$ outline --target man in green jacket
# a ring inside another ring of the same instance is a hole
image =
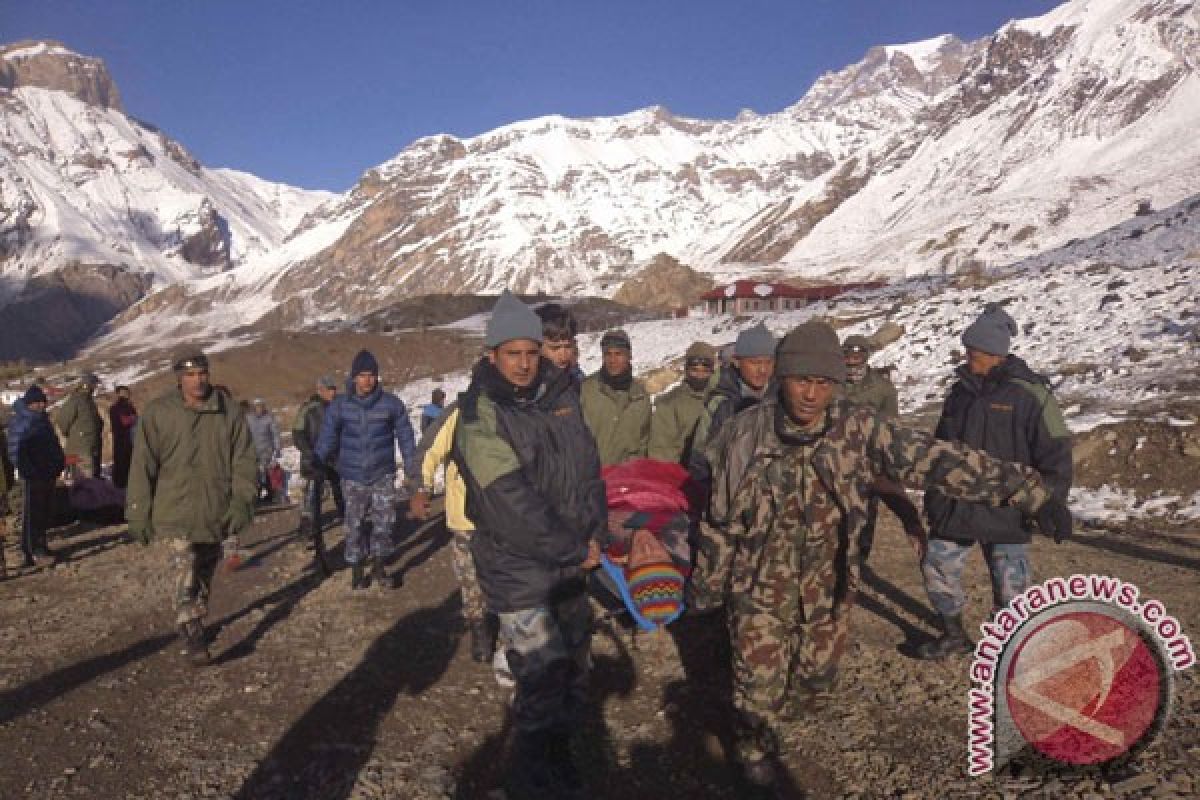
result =
[[[79,384],[56,414],[54,421],[64,440],[64,449],[69,462],[73,456],[78,462],[71,471],[73,478],[93,478],[101,475],[101,448],[104,423],[95,403],[94,394],[99,381],[96,375],[89,373],[83,376]]]
[[[596,441],[603,466],[607,466],[646,456],[651,424],[651,404],[649,395],[641,381],[635,380],[632,373],[631,340],[625,331],[617,329],[605,333],[601,340],[603,363],[601,369],[583,381],[580,398],[585,422]]]
[[[186,655],[195,666],[210,663],[203,625],[212,581],[221,553],[221,542],[245,529],[252,522],[256,492],[256,456],[244,416],[226,393],[212,388],[207,357],[200,352],[176,358],[174,365],[178,386],[148,404],[136,428],[125,510],[131,535],[147,546],[154,539],[166,539],[170,548],[170,567],[174,576],[176,619]]]
[[[716,352],[714,347],[704,342],[696,341],[686,351],[684,380],[656,401],[652,421],[647,455],[654,459],[686,464],[690,455],[697,423],[704,410],[706,394],[715,387],[716,378],[715,371]]]

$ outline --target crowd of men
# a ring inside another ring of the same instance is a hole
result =
[[[569,310],[555,303],[532,309],[506,291],[494,306],[468,388],[449,404],[440,389],[420,412],[420,447],[403,401],[383,387],[378,360],[367,350],[354,356],[342,394],[334,378],[322,375],[291,429],[306,486],[300,520],[321,575],[331,571],[321,534],[324,490],[329,487],[344,531],[350,591],[396,586],[384,568],[396,542],[398,449],[415,519],[428,517],[435,478],[444,469],[446,519],[472,657],[515,681],[513,784],[547,796],[577,796],[583,789],[569,743],[587,697],[592,621],[587,575],[609,542],[603,467],[641,458],[683,464],[707,500],[694,510],[694,562],[687,590],[689,614],[724,611],[730,635],[738,767],[751,787],[769,788],[778,779],[781,726],[827,703],[849,642],[848,614],[869,554],[880,503],[895,512],[915,549],[931,603],[942,620],[942,635],[916,649],[918,658],[944,658],[972,647],[964,629],[963,564],[978,542],[989,567],[996,609],[1030,585],[1028,545],[1035,529],[1060,540],[1072,530],[1065,502],[1071,479],[1070,439],[1046,379],[1009,351],[1018,326],[1002,308],[989,305],[961,334],[966,354],[933,435],[899,423],[896,390],[885,372],[870,366],[871,341],[858,335],[841,340],[825,321],[807,321],[778,340],[762,323],[740,332],[725,364],[712,344],[697,341],[686,349],[681,383],[655,399],[632,371],[634,342],[624,330],[611,330],[600,338],[601,367],[586,377],[578,367],[577,325]],[[210,662],[203,622],[221,548],[248,526],[280,454],[279,429],[261,401],[245,414],[211,381],[208,359],[199,352],[181,354],[173,364],[178,385],[136,413],[126,395],[110,411],[111,428],[133,429],[125,467],[129,532],[142,543],[165,539],[176,581],[175,614],[185,652],[196,665]],[[101,422],[87,377],[56,418],[67,452],[45,414],[45,396],[35,386],[18,402],[5,453],[20,475],[31,561],[46,551],[38,504],[71,457],[79,476],[99,475]],[[926,528],[905,487],[923,491]]]

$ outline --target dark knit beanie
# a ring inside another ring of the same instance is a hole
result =
[[[696,360],[705,360],[711,364],[716,362],[716,349],[711,345],[702,341],[692,342],[685,354],[685,361]]]
[[[622,349],[628,352],[632,353],[632,345],[630,337],[624,330],[618,329],[614,329],[604,333],[600,341],[601,351],[609,349]]]
[[[24,403],[28,405],[36,402],[47,403],[47,396],[43,390],[35,385],[28,388],[23,397]]]
[[[542,322],[536,313],[506,289],[500,296],[493,310],[485,331],[485,345],[489,348],[494,348],[508,341],[523,339],[531,340],[539,343],[543,342]]]
[[[827,323],[811,320],[796,327],[783,338],[777,351],[775,375],[780,378],[787,377],[824,377],[843,384],[846,379],[846,368],[838,335]]]
[[[364,349],[359,351],[353,359],[350,375],[351,378],[361,373],[370,373],[378,377],[379,373],[379,366],[377,361],[372,353]]]
[[[776,339],[762,322],[752,328],[740,332],[735,342],[733,356],[738,357],[774,357],[777,344]]]
[[[962,342],[965,347],[996,356],[1008,356],[1010,349],[1011,337],[1018,332],[1017,324],[1009,314],[998,304],[988,302],[983,312],[962,334]]]

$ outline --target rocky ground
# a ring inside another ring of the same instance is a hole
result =
[[[63,528],[52,541],[64,560],[54,569],[29,572],[0,584],[0,797],[179,798],[499,798],[510,694],[468,656],[444,529],[435,521],[407,536],[393,567],[405,576],[400,590],[351,595],[345,570],[320,583],[308,570],[308,556],[295,536],[296,511],[261,513],[248,540],[254,555],[245,568],[219,573],[213,606],[215,666],[197,670],[183,663],[171,631],[162,549],[126,543],[122,528]],[[966,656],[935,664],[912,661],[901,651],[932,630],[913,555],[886,513],[869,588],[852,615],[856,641],[846,661],[837,706],[794,727],[787,740],[788,797],[1190,797],[1200,793],[1200,693],[1194,669],[1179,675],[1177,705],[1165,732],[1134,765],[1115,772],[1041,773],[1022,765],[981,780],[966,776],[965,733]],[[612,620],[599,623],[595,640],[594,704],[575,744],[593,797],[625,798],[669,792],[680,798],[744,797],[728,766],[727,654],[716,619],[677,622],[670,636],[634,637]],[[1194,529],[1135,533],[1094,529],[1061,546],[1039,539],[1033,547],[1036,578],[1088,571],[1118,575],[1163,602],[1194,638],[1200,630],[1196,591],[1200,541]],[[987,606],[987,581],[980,562],[971,565],[973,622]]]

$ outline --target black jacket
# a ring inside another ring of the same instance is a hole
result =
[[[476,366],[470,386],[459,398],[459,419],[452,453],[467,487],[466,512],[477,529],[471,544],[481,586],[491,609],[500,613],[546,605],[556,594],[582,586],[580,564],[585,560],[589,539],[605,540],[607,525],[606,498],[597,448],[585,425],[570,375],[543,361],[535,385],[523,391],[508,383],[486,359]]]
[[[1033,372],[1022,359],[1012,355],[984,378],[970,374],[963,365],[957,371],[959,380],[951,387],[935,432],[937,438],[964,443],[998,458],[1030,466],[1038,471],[1056,498],[1065,501],[1072,482],[1072,461],[1070,436],[1045,377]],[[992,543],[1027,543],[1031,537],[1030,521],[1014,508],[1006,507],[997,508],[951,499],[931,489],[925,496],[925,510],[929,520],[931,534],[937,538]]]
[[[721,368],[716,385],[705,398],[704,407],[693,434],[692,446],[686,464],[692,479],[704,485],[711,481],[712,471],[704,451],[727,421],[743,411],[758,405],[764,397],[774,396],[776,384],[772,378],[761,393],[753,393],[743,381],[736,367],[729,365]]]

